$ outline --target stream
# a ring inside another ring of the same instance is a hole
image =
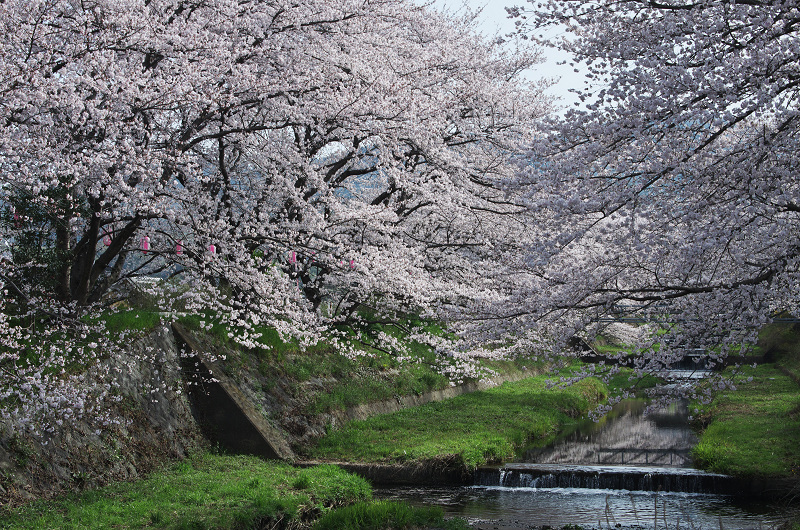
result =
[[[581,421],[546,447],[530,447],[520,452],[516,461],[505,465],[479,468],[475,475],[475,486],[465,487],[375,489],[375,497],[404,500],[414,505],[434,505],[442,507],[447,515],[462,517],[477,529],[514,530],[551,526],[556,528],[572,524],[590,528],[711,528],[719,530],[776,528],[790,516],[800,514],[800,508],[762,502],[746,502],[734,495],[736,486],[727,476],[701,472],[691,468],[690,449],[697,441],[689,426],[687,405],[683,402],[645,414],[646,403],[640,399],[620,402],[599,424],[589,420]]]

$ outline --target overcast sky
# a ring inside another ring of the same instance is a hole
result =
[[[524,5],[526,0],[496,0],[492,1],[484,0],[434,0],[434,7],[441,10],[457,11],[465,3],[473,10],[483,9],[479,17],[480,29],[486,35],[504,34],[514,29],[514,22],[508,19],[505,6]],[[560,78],[559,82],[548,91],[561,98],[560,105],[572,105],[577,99],[574,95],[568,92],[568,88],[579,88],[585,85],[583,74],[575,73],[573,68],[567,64],[557,64],[570,58],[567,54],[551,49],[545,49],[547,60],[544,64],[537,65],[530,75],[532,79],[544,77],[555,77]]]

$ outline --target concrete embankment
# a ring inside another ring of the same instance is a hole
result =
[[[322,464],[334,464],[350,472],[365,478],[375,486],[465,486],[474,484],[474,472],[468,469],[460,460],[452,458],[443,458],[402,463],[369,463],[347,462],[309,461],[298,462],[297,466],[310,467]]]
[[[11,425],[0,425],[0,503],[7,505],[68,490],[99,486],[115,481],[135,479],[173,459],[179,459],[203,447],[217,446],[235,453],[251,454],[293,462],[297,459],[292,447],[351,420],[365,418],[481,390],[503,382],[532,375],[534,371],[361,405],[344,410],[312,416],[298,414],[299,405],[279,387],[267,391],[247,373],[230,376],[213,354],[215,345],[178,325],[162,325],[155,331],[107,359],[118,376],[113,392],[118,396],[109,412],[118,421],[100,428],[88,421],[76,421],[64,426],[60,432],[42,438],[17,434]],[[358,466],[364,476],[388,475],[407,476],[407,482],[444,472],[461,477],[462,471],[446,470],[439,464],[421,463],[385,472],[372,465]],[[275,418],[284,418],[288,425]]]
[[[116,398],[108,402],[108,415],[115,421],[101,426],[82,418],[64,424],[60,431],[36,437],[17,433],[12,425],[0,424],[0,504],[9,506],[21,501],[52,495],[68,490],[99,486],[115,481],[135,479],[173,459],[179,459],[203,446],[204,442],[183,387],[179,352],[170,326],[162,326],[156,331],[134,343],[124,351],[115,352],[106,359],[117,379],[113,391]]]

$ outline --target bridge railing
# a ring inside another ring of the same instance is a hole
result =
[[[644,458],[644,463],[649,464],[652,460],[654,464],[660,460],[666,460],[669,456],[669,465],[682,464],[687,463],[691,460],[689,449],[656,449],[634,448],[598,448],[593,451],[597,456],[597,460],[598,464],[610,464],[612,463],[629,464],[641,461],[642,455]],[[611,457],[603,460],[601,456],[605,454]],[[616,456],[619,456],[619,462],[616,461]]]

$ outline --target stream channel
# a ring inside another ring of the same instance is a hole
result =
[[[745,501],[730,494],[735,487],[725,476],[700,472],[691,468],[690,449],[697,441],[689,426],[687,405],[681,402],[645,415],[646,403],[640,399],[620,402],[600,423],[584,419],[547,447],[532,447],[522,451],[516,461],[502,466],[478,468],[473,487],[375,489],[376,498],[404,500],[414,505],[435,505],[443,508],[446,515],[465,518],[474,528],[504,530],[577,525],[587,528],[707,528],[719,530],[776,528],[791,515],[798,516],[800,509],[781,504]]]

